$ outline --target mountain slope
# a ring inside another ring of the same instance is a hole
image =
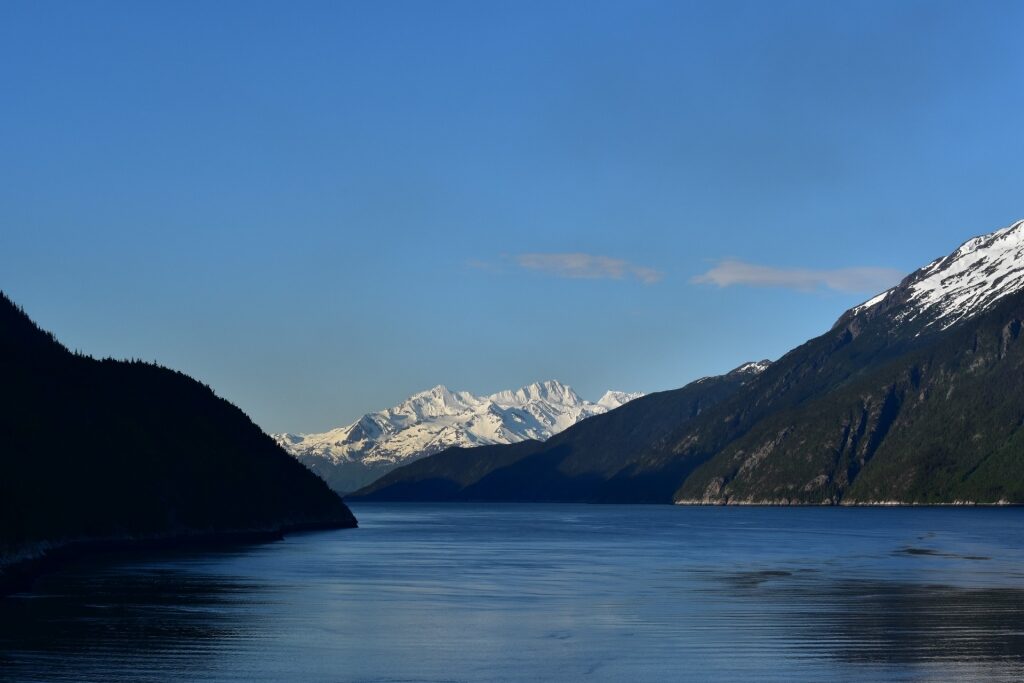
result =
[[[1019,341],[1023,313],[1024,223],[1020,223],[968,241],[951,254],[911,274],[895,288],[844,314],[831,331],[780,360],[774,371],[796,373],[814,366],[812,347],[832,347],[825,363],[802,379],[763,388],[780,407],[737,436],[682,485],[675,498],[681,502],[878,503],[1024,502],[1024,434],[1020,430],[1024,414],[1024,349]],[[846,378],[823,390],[809,392],[807,401],[785,407],[786,397],[828,373]],[[683,455],[690,446],[677,443],[677,455]]]
[[[416,394],[393,408],[365,415],[353,424],[318,434],[273,434],[278,444],[327,481],[334,490],[345,493],[362,487],[398,466],[449,448],[514,443],[526,440],[542,441],[584,419],[607,412],[641,395],[609,391],[596,403],[582,399],[568,386],[556,381],[549,381],[478,397],[468,392],[453,392],[442,386]]]
[[[36,325],[5,296],[0,293],[0,371],[4,379],[0,405],[0,579],[4,567],[73,545],[241,534],[276,534],[296,528],[355,526],[355,519],[338,496],[279,448],[236,407],[216,396],[209,388],[177,372],[146,363],[99,360],[71,353]]]
[[[395,470],[353,495],[374,500],[519,500],[542,501],[640,501],[669,498],[683,472],[678,463],[667,463],[664,468],[650,469],[645,465],[650,456],[665,447],[686,424],[729,396],[768,366],[768,362],[746,364],[726,375],[701,379],[680,389],[643,396],[607,413],[586,419],[544,442],[527,441],[513,445],[450,449]]]
[[[1024,317],[1024,221],[967,241],[954,252],[917,270],[895,287],[844,313],[830,331],[796,348],[701,411],[650,434],[632,430],[650,403],[636,402],[619,423],[590,421],[594,431],[587,442],[575,442],[568,471],[602,473],[604,484],[583,488],[566,484],[563,466],[529,469],[533,453],[504,457],[486,477],[464,477],[457,468],[472,465],[472,458],[446,452],[393,474],[359,493],[378,498],[472,497],[478,499],[532,499],[532,492],[542,491],[544,500],[630,500],[651,502],[821,504],[1001,502],[1024,503],[1024,347],[1020,338]],[[425,495],[415,481],[455,481],[461,484],[457,494]],[[541,451],[554,459],[554,439]]]

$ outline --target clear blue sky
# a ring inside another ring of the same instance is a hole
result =
[[[96,355],[153,359],[207,382],[269,430],[310,431],[336,426],[438,383],[483,393],[556,377],[594,399],[606,388],[649,391],[674,387],[751,359],[772,358],[826,329],[843,310],[881,289],[893,271],[907,272],[971,237],[1024,217],[1024,63],[1022,2],[473,2],[3,2],[0,7],[0,287],[71,347]]]

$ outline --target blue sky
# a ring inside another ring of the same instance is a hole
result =
[[[70,346],[98,356],[141,357],[183,370],[211,385],[269,430],[310,431],[336,426],[438,383],[483,393],[556,377],[594,399],[606,388],[648,391],[671,388],[751,359],[772,358],[828,328],[843,310],[968,238],[1024,218],[1022,3],[868,2],[471,2],[37,2],[0,4],[0,287]]]

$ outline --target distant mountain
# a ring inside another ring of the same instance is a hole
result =
[[[471,448],[455,447],[395,470],[353,495],[375,500],[470,500],[587,501],[618,502],[665,500],[675,489],[674,479],[650,475],[643,464],[651,454],[678,435],[690,422],[739,390],[771,365],[768,361],[745,364],[725,375],[700,379],[680,389],[646,395],[616,409],[580,422],[545,441],[530,440],[515,444]]]
[[[338,492],[347,493],[366,485],[395,468],[447,448],[516,443],[526,440],[542,441],[589,417],[605,413],[643,394],[608,391],[595,403],[582,399],[572,388],[557,381],[547,381],[479,397],[466,391],[453,392],[442,385],[414,395],[395,407],[365,415],[351,425],[316,434],[273,434],[277,443],[324,479]]]
[[[343,501],[320,480],[286,454],[239,409],[215,395],[209,388],[180,373],[148,363],[100,360],[72,353],[36,325],[4,295],[0,294],[0,523],[0,590],[18,567],[79,549],[188,540],[265,537],[300,528],[353,527],[357,523]]]
[[[357,494],[380,499],[576,500],[738,504],[1024,503],[1024,221],[973,239],[908,276],[899,285],[844,313],[830,331],[796,348],[745,382],[733,384],[697,414],[681,412],[664,422],[659,393],[586,423],[586,438],[578,427],[540,446],[496,447],[483,460],[455,448],[395,471]],[[699,392],[707,379],[676,391]],[[656,417],[656,430],[644,425]]]

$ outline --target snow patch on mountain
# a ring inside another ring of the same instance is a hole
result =
[[[642,392],[628,392],[614,391],[608,390],[596,403],[596,405],[605,408],[605,412],[615,409],[628,402],[642,396]]]
[[[746,363],[734,369],[730,374],[735,373],[753,375],[757,375],[763,372],[771,365],[771,361],[766,359],[759,361]]]
[[[885,291],[862,304],[853,308],[851,314],[855,315],[880,303],[893,291],[894,288]]]
[[[896,323],[923,319],[927,321],[925,327],[937,325],[944,329],[987,309],[1004,297],[1024,289],[1024,219],[1002,229],[970,239],[949,255],[935,260],[912,274],[896,287],[886,291],[850,311],[854,316],[887,301],[902,305],[894,315]]]
[[[923,269],[911,285],[910,301],[923,312],[931,310],[944,329],[973,314],[986,309],[1003,297],[1024,288],[1024,221],[1018,221],[1012,225],[992,233],[969,240],[949,256],[939,259]]]
[[[765,359],[765,360],[748,362],[744,363],[725,374],[728,376],[745,375],[752,379],[766,370],[772,365],[772,361]],[[699,378],[693,383],[701,383],[721,377],[720,375],[710,375]]]
[[[612,410],[643,394],[608,391],[596,403],[582,399],[571,387],[556,381],[547,381],[480,397],[465,391],[454,392],[441,385],[416,394],[393,408],[365,415],[352,424],[316,434],[272,434],[278,444],[326,479],[337,490],[350,493],[398,466],[454,446],[468,447],[484,445],[516,443],[527,439],[544,440],[586,418]]]

